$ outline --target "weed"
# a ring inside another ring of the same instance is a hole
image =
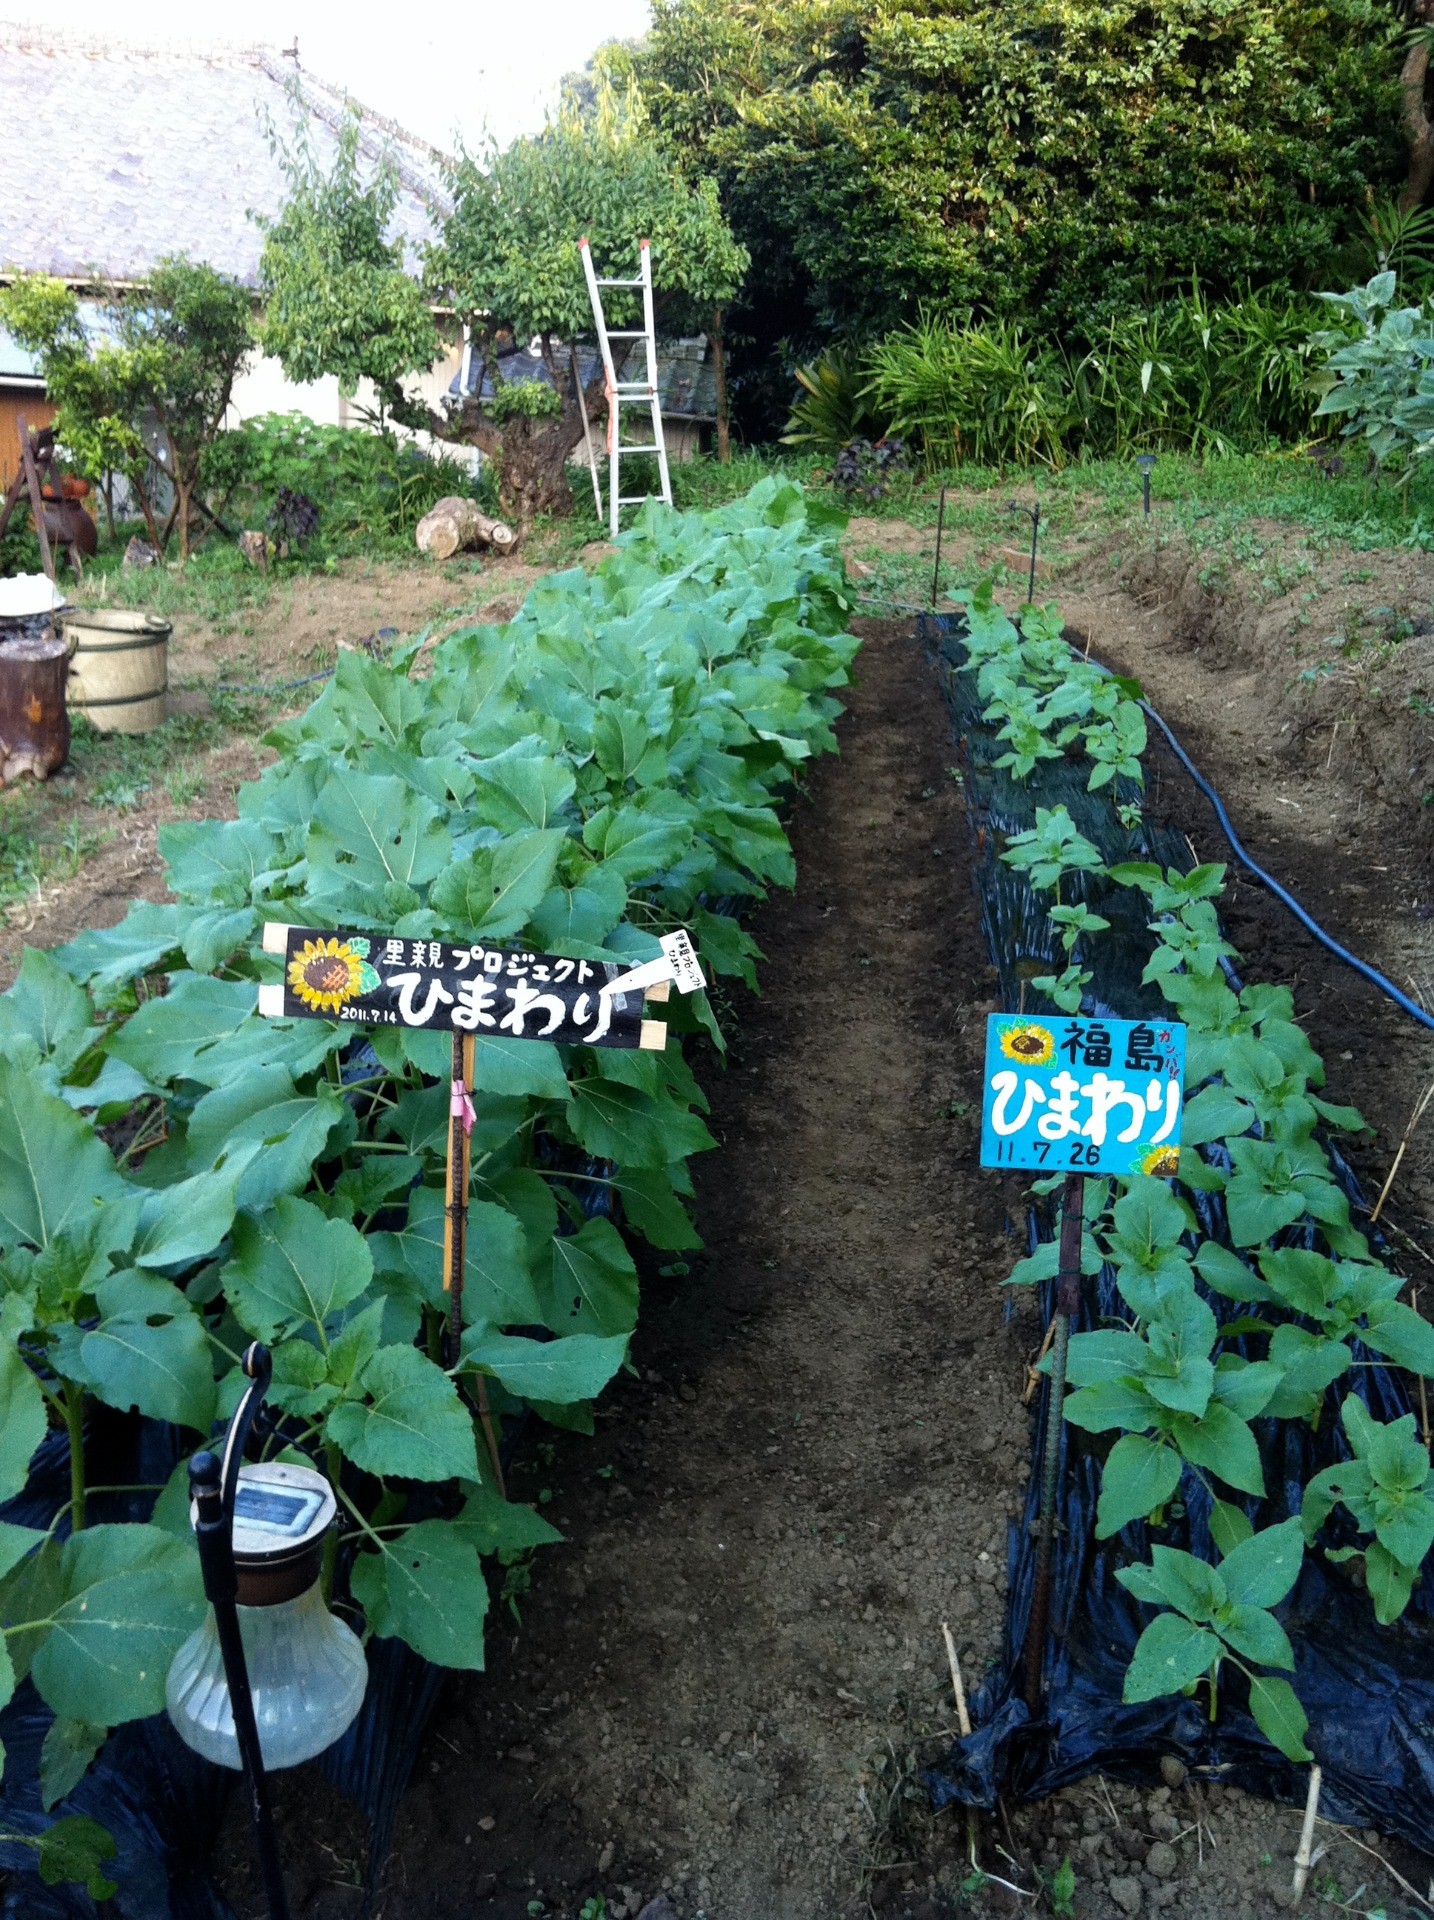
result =
[[[1067,1856],[1051,1877],[1049,1884],[1052,1914],[1059,1917],[1069,1916],[1074,1913],[1073,1901],[1076,1885],[1076,1877],[1071,1862]]]
[[[165,790],[172,804],[178,807],[185,807],[201,797],[205,790],[205,782],[189,764],[183,762],[165,777]]]
[[[131,774],[122,768],[112,768],[100,776],[95,782],[90,795],[93,805],[107,807],[122,812],[133,811],[150,790],[149,779]]]

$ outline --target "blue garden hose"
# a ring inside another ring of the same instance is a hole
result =
[[[1398,988],[1387,977],[1349,951],[1320,926],[1287,889],[1257,863],[1243,846],[1214,787],[1203,777],[1167,723],[1149,703],[1141,699],[1141,710],[1159,729],[1173,753],[1212,806],[1220,827],[1237,857],[1248,873],[1284,904],[1311,935],[1332,954],[1353,969],[1426,1029],[1434,1031],[1434,1017]]]
[[[1243,868],[1283,904],[1313,938],[1340,961],[1349,966],[1425,1029],[1434,1032],[1434,1017],[1379,971],[1348,950],[1316,922],[1287,889],[1253,859],[1237,835],[1223,803],[1213,786],[1203,777],[1167,722],[1144,698],[1139,702],[1142,712],[1158,728],[1179,762],[1212,806],[1221,829]],[[1110,668],[1091,658],[1085,650],[1068,641],[1071,651],[1109,677],[1117,677]],[[929,614],[929,609],[902,606],[899,611]]]

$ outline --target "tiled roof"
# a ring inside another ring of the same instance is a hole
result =
[[[278,212],[286,182],[270,144],[269,125],[289,144],[300,113],[291,90],[297,85],[321,160],[328,158],[351,101],[283,56],[263,49],[135,48],[111,41],[68,39],[0,24],[0,121],[10,132],[11,152],[0,177],[0,267],[48,271],[70,280],[142,281],[159,258],[181,252],[253,285],[263,238],[248,214]],[[362,149],[371,160],[387,148],[398,163],[402,187],[393,226],[413,261],[432,230],[432,208],[442,205],[441,155],[393,125],[361,109]]]
[[[700,335],[694,340],[657,341],[659,395],[664,418],[712,421],[716,418],[715,373],[707,357],[707,341]],[[545,365],[537,353],[517,348],[499,356],[499,370],[505,382],[523,383],[534,380],[552,384]],[[580,345],[575,349],[579,377],[585,386],[601,371],[598,347],[594,344]],[[481,360],[475,354],[468,366],[466,391],[471,394],[480,375],[483,398],[491,398],[494,385]],[[570,348],[562,345],[555,350],[560,370],[568,368]],[[449,391],[456,399],[465,391],[462,372],[451,381]]]

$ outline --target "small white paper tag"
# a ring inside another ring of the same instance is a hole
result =
[[[660,943],[672,967],[672,977],[679,991],[685,994],[700,990],[705,986],[705,980],[689,934],[685,929],[679,929],[672,933],[660,936]]]

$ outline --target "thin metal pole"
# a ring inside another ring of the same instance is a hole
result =
[[[1041,515],[1040,504],[1037,500],[1031,513],[1032,531],[1027,603],[1033,606],[1037,558],[1037,548]]]
[[[450,1362],[456,1365],[462,1342],[462,1299],[466,1259],[466,1234],[468,1203],[468,1156],[464,1098],[466,1091],[464,1034],[456,1029],[452,1035],[450,1120],[448,1150],[448,1181],[444,1286],[449,1295]]]
[[[1084,1175],[1068,1174],[1063,1188],[1054,1330],[1048,1386],[1035,1582],[1025,1650],[1025,1701],[1033,1717],[1039,1711],[1043,1690],[1043,1672],[1050,1604],[1051,1569],[1060,1474],[1063,1406],[1071,1318],[1079,1308],[1084,1197]]]
[[[1145,518],[1151,515],[1151,473],[1147,470],[1142,472],[1143,494],[1143,509]]]
[[[935,612],[938,595],[945,507],[947,488],[943,485],[940,490],[936,536],[935,557],[933,573],[931,601],[933,614]]]
[[[212,1451],[200,1451],[190,1462],[190,1491],[196,1505],[195,1529],[205,1593],[214,1613],[242,1769],[249,1787],[259,1861],[271,1920],[289,1920],[288,1904],[237,1608],[237,1580],[232,1541],[234,1495],[239,1454],[270,1375],[269,1356],[264,1349],[252,1346],[244,1356],[244,1369],[253,1382],[236,1412],[226,1442],[224,1467]]]

